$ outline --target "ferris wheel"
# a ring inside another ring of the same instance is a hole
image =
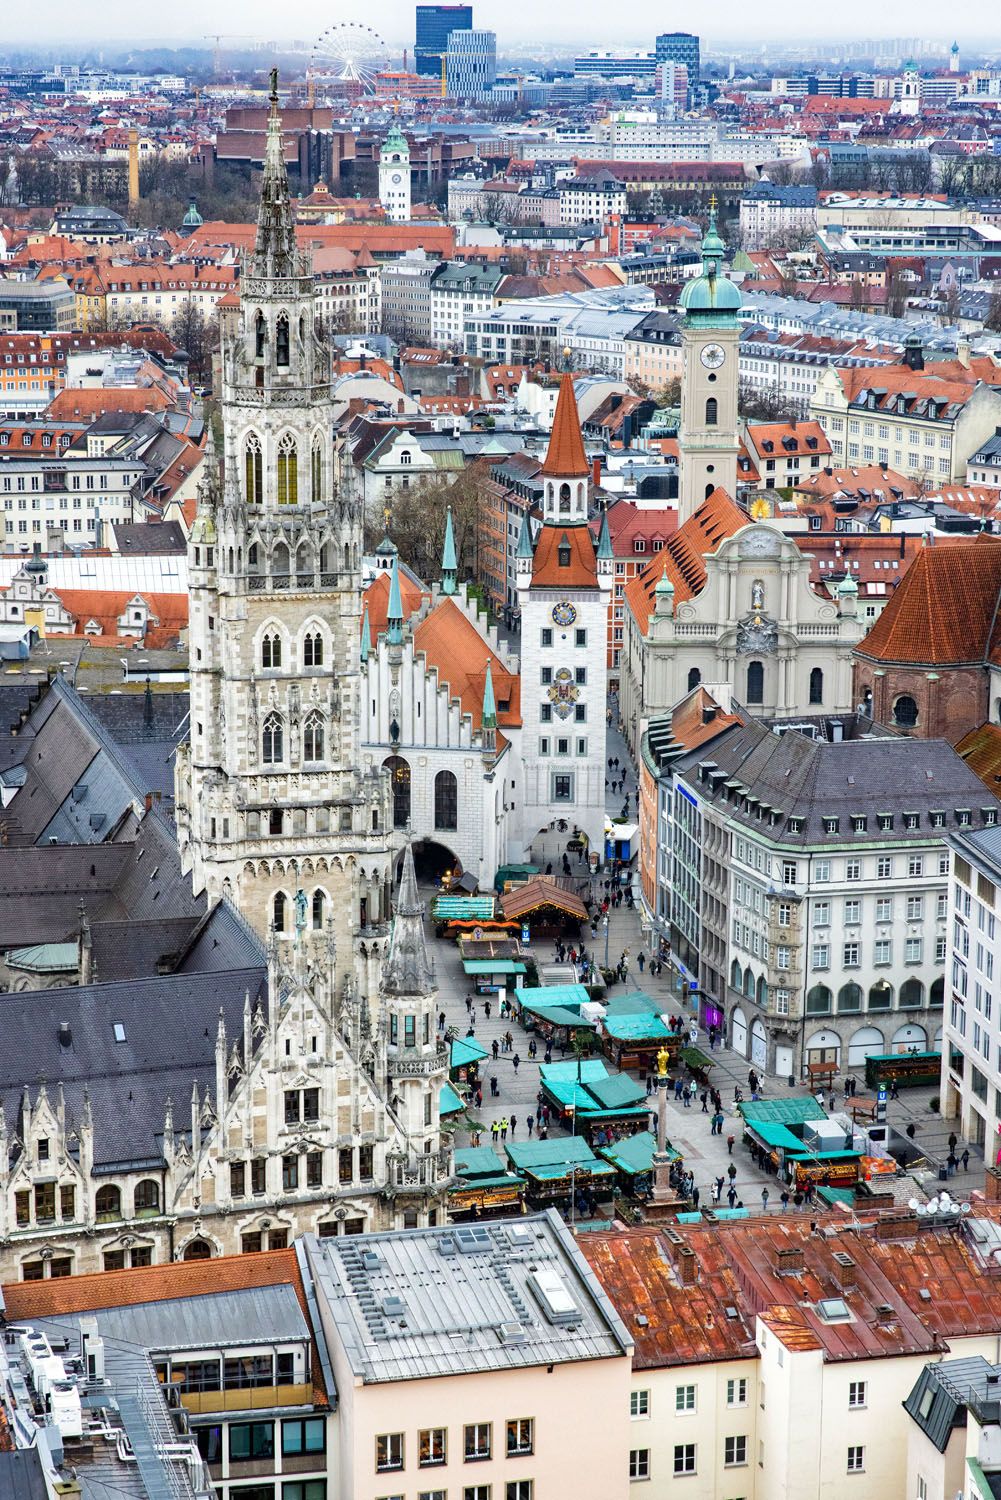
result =
[[[334,24],[321,34],[314,46],[310,64],[310,75],[314,88],[322,93],[325,89],[335,92],[374,92],[377,75],[389,67],[389,53],[383,38],[371,27],[354,21]]]

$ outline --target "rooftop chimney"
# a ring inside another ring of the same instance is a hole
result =
[[[690,1246],[682,1245],[676,1249],[676,1262],[681,1286],[690,1286],[695,1284],[697,1280],[697,1258],[695,1252]]]
[[[805,1271],[805,1259],[803,1249],[797,1245],[778,1249],[776,1256],[775,1270],[777,1274],[797,1274]]]
[[[841,1290],[846,1292],[855,1288],[857,1284],[857,1267],[855,1261],[845,1252],[839,1251],[834,1253],[833,1259],[835,1263],[837,1280]]]

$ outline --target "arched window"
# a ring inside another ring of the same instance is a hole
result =
[[[297,445],[293,435],[287,432],[282,438],[278,447],[277,472],[277,499],[279,505],[294,505],[298,504],[297,473]]]
[[[118,1186],[106,1185],[97,1190],[95,1201],[95,1207],[96,1217],[99,1222],[121,1218],[121,1194]]]
[[[323,665],[323,637],[318,631],[313,633],[306,633],[303,642],[303,665],[314,667]]]
[[[742,971],[741,966],[738,960],[734,959],[731,970],[731,985],[733,989],[740,991],[742,987]]]
[[[809,703],[819,705],[823,703],[823,672],[821,668],[816,667],[811,670],[809,684]]]
[[[273,548],[271,558],[271,566],[272,574],[276,576],[288,575],[291,570],[291,557],[287,545],[280,540]]]
[[[280,934],[286,930],[287,908],[287,901],[283,891],[275,892],[272,905],[272,930]]]
[[[861,1011],[863,1000],[863,993],[858,983],[850,982],[842,986],[838,994],[837,1008],[840,1013],[855,1013]]]
[[[569,483],[562,483],[559,489],[559,510],[561,514],[569,514],[571,507],[571,489]]]
[[[311,496],[313,505],[322,503],[323,497],[322,470],[322,450],[319,442],[314,442],[311,453]]]
[[[688,690],[691,691],[701,684],[701,674],[700,669],[694,667],[689,670],[687,681]]]
[[[314,710],[306,716],[303,729],[303,758],[305,762],[318,762],[324,759],[324,728],[323,717],[319,712]]]
[[[932,1008],[942,1005],[944,1000],[944,978],[940,975],[932,982],[929,992],[929,1003]]]
[[[247,438],[245,449],[245,495],[247,504],[260,505],[263,501],[263,465],[260,441],[254,433]]]
[[[393,828],[404,828],[409,820],[411,808],[411,771],[408,763],[398,755],[387,758],[383,766],[389,770],[390,775],[393,803]]]
[[[706,499],[710,498],[714,491],[715,487],[711,482],[706,484],[704,494],[704,498]]]
[[[137,1216],[144,1214],[154,1214],[159,1212],[160,1204],[159,1185],[154,1179],[145,1179],[137,1183],[134,1194],[134,1211]]]
[[[408,466],[412,464],[412,453],[408,450],[404,450],[400,455],[400,461],[402,466]]]
[[[762,974],[757,981],[756,1003],[762,1008],[766,1008],[768,1003],[768,986],[765,978]]]
[[[909,695],[903,695],[896,700],[894,705],[893,714],[895,724],[902,727],[914,727],[918,719],[918,707],[915,699]]]
[[[205,1260],[211,1258],[212,1254],[211,1246],[203,1239],[195,1239],[188,1244],[183,1253],[183,1260],[190,1261]]]
[[[764,696],[764,670],[762,662],[756,660],[749,663],[747,669],[747,684],[746,695],[748,704],[762,704]]]
[[[434,794],[435,829],[448,830],[457,830],[457,779],[450,770],[442,770],[435,776]]]
[[[718,425],[718,403],[716,397],[711,397],[706,400],[705,409],[705,425],[710,426],[714,426]]]
[[[275,341],[276,367],[288,368],[290,361],[290,342],[289,323],[287,315],[283,313],[278,316],[276,324],[276,337]]]
[[[262,639],[261,650],[261,663],[263,669],[271,669],[280,668],[282,664],[282,641],[278,632],[266,634]]]
[[[325,901],[323,891],[317,890],[313,893],[312,904],[312,926],[314,930],[322,930],[324,924],[325,910]]]
[[[881,979],[871,985],[868,995],[868,1007],[869,1011],[878,1010],[888,1010],[892,1007],[893,989],[886,979]]]
[[[744,993],[747,998],[754,999],[755,989],[755,981],[753,973],[749,965],[744,973]]]
[[[899,1008],[917,1008],[922,1005],[924,996],[924,987],[922,981],[914,977],[910,977],[901,985],[899,995]]]
[[[819,984],[812,987],[808,992],[806,998],[806,1015],[814,1015],[829,1014],[831,1007],[832,996],[830,989],[823,985]]]
[[[281,763],[284,757],[284,722],[280,714],[271,711],[264,720],[262,739],[262,760],[264,764],[273,765]]]
[[[255,358],[262,359],[265,353],[266,325],[263,313],[259,310],[256,315],[255,322]]]

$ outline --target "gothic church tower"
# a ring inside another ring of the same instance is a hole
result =
[[[318,334],[311,264],[295,243],[274,71],[256,244],[242,266],[240,328],[224,352],[222,465],[210,445],[189,545],[190,611],[190,738],[177,760],[177,826],[182,857],[196,892],[228,896],[260,933],[281,942],[310,929],[335,939],[339,984],[349,976],[374,997],[390,911],[391,866],[387,788],[380,774],[359,772],[359,653],[361,516],[358,502],[334,491],[330,352]]]

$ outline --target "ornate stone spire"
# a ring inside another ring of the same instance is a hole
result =
[[[423,923],[423,904],[419,897],[411,843],[408,837],[403,849],[403,859],[390,947],[383,969],[383,988],[387,993],[410,996],[428,992],[435,984],[434,967],[427,951]]]
[[[367,604],[365,604],[363,614],[360,648],[360,659],[363,664],[367,661],[371,650],[371,632],[370,628]]]
[[[401,644],[403,637],[403,612],[402,597],[399,576],[399,565],[398,556],[394,555],[392,564],[387,616],[388,640],[390,644]]]
[[[455,595],[457,586],[457,572],[458,568],[453,527],[451,505],[447,509],[446,524],[441,567],[442,573],[441,590],[444,595]]]
[[[284,154],[282,123],[278,108],[278,70],[274,67],[271,71],[270,108],[264,157],[264,169],[252,274],[261,277],[290,277],[296,275],[297,263],[295,233]]]

